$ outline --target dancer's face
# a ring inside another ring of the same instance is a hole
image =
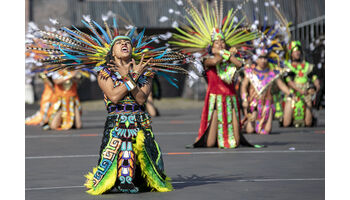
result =
[[[301,56],[301,52],[298,50],[294,50],[292,53],[292,59],[295,60],[299,60]]]
[[[222,39],[219,35],[218,39],[213,42],[212,49],[213,52],[220,52],[218,51],[223,50],[227,47],[226,46],[224,39]]]
[[[256,62],[259,67],[263,69],[267,67],[268,65],[267,66],[268,62],[267,55],[268,54],[265,53],[261,54],[258,58]]]
[[[131,53],[132,49],[131,42],[128,40],[121,39],[116,41],[113,47],[113,55],[122,60],[127,60],[131,58]]]

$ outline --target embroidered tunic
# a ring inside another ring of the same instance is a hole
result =
[[[86,174],[87,180],[85,186],[89,189],[87,192],[93,195],[99,195],[115,187],[121,192],[136,193],[140,190],[147,190],[163,192],[171,191],[172,187],[168,177],[164,174],[164,165],[160,148],[155,140],[152,130],[151,123],[151,119],[143,105],[138,105],[132,95],[129,92],[125,97],[116,104],[109,100],[106,94],[104,100],[108,114],[101,146],[100,151],[100,156],[97,167],[93,169],[93,173]],[[105,77],[113,80],[115,87],[123,83],[119,73],[111,71],[107,68],[97,66],[96,70]],[[146,78],[154,76],[152,72],[147,71],[138,79],[137,83],[140,87],[148,83]]]

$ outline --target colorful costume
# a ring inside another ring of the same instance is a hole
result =
[[[185,55],[172,51],[164,50],[168,47],[150,48],[150,44],[158,38],[148,39],[144,39],[144,30],[135,37],[136,26],[124,36],[120,35],[117,26],[116,19],[113,17],[113,29],[110,29],[106,21],[109,18],[103,18],[106,30],[86,16],[83,22],[94,35],[86,34],[77,29],[71,30],[65,27],[61,28],[68,36],[64,36],[49,32],[42,32],[45,37],[42,39],[49,43],[55,44],[53,49],[40,49],[44,52],[48,51],[55,53],[49,59],[41,60],[45,64],[51,64],[50,70],[71,69],[69,68],[78,69],[82,68],[89,69],[94,68],[100,76],[107,79],[111,78],[115,87],[123,83],[128,90],[137,85],[141,87],[147,83],[153,76],[155,72],[168,72],[187,73],[187,71],[180,66],[186,57]],[[162,192],[172,191],[172,187],[168,177],[164,174],[164,166],[161,151],[154,138],[151,126],[151,120],[143,105],[138,105],[130,92],[115,104],[105,96],[105,103],[108,113],[100,151],[100,157],[97,167],[93,169],[93,172],[86,175],[87,180],[85,185],[88,189],[88,193],[94,195],[102,194],[114,188],[122,192],[131,193],[135,193],[141,190],[148,190]],[[141,57],[144,53],[145,62],[150,59],[148,70],[138,77],[138,74],[134,73],[123,77],[117,72],[108,67],[102,66],[107,61],[112,59],[112,48],[115,42],[120,39],[130,41],[132,48],[131,57],[135,60],[137,64],[141,62]],[[96,31],[96,26],[100,31]]]
[[[282,74],[282,70],[271,68],[267,68],[264,70],[258,70],[254,64],[251,65],[244,68],[245,76],[249,79],[250,85],[248,94],[244,94],[242,95],[245,101],[248,101],[248,113],[252,113],[257,110],[257,116],[255,120],[255,132],[259,134],[267,134],[265,127],[271,112],[273,117],[275,111],[275,107],[273,99],[271,92],[271,84]],[[245,96],[248,95],[248,97]]]
[[[145,107],[137,104],[130,93],[116,104],[112,103],[105,94],[105,103],[108,113],[105,129],[100,152],[100,157],[98,167],[94,168],[93,173],[89,173],[86,177],[88,178],[86,185],[91,190],[87,191],[91,194],[100,194],[116,185],[118,190],[125,192],[135,193],[140,190],[150,190],[162,192],[172,191],[172,187],[169,181],[171,179],[164,174],[164,166],[161,153],[160,148],[156,142],[152,130],[151,123],[151,119],[147,112],[145,112]],[[114,76],[119,72],[112,72],[107,68],[97,67],[97,71],[107,78],[111,77],[116,86],[123,84],[121,76]],[[147,72],[137,80],[140,87],[148,82],[145,78],[153,76],[153,73]]]
[[[272,84],[287,70],[282,63],[285,43],[288,43],[290,36],[290,32],[288,28],[288,23],[287,21],[274,4],[265,2],[265,6],[270,6],[273,8],[273,12],[278,19],[273,26],[267,28],[267,22],[268,18],[266,14],[264,17],[264,22],[261,30],[262,34],[256,39],[252,43],[253,48],[251,54],[247,56],[254,63],[249,66],[247,64],[244,70],[245,76],[249,81],[248,87],[241,91],[242,100],[248,104],[247,112],[248,112],[246,117],[249,121],[254,123],[255,132],[259,134],[268,134],[270,130],[266,131],[266,126],[270,116],[273,117],[275,113],[276,109],[272,91]],[[253,11],[255,23],[252,25],[252,29],[257,30],[259,23],[259,17],[255,17],[255,12]],[[262,65],[259,70],[256,63],[258,59],[266,59],[267,61],[266,65]],[[257,116],[253,116],[255,111]],[[279,113],[279,117],[281,117],[281,113]],[[287,91],[287,86],[284,87]],[[282,109],[278,106],[279,109]]]
[[[239,125],[240,109],[235,89],[234,78],[237,68],[242,66],[236,66],[230,61],[231,53],[226,50],[221,50],[220,54],[223,58],[223,62],[216,65],[216,67],[211,67],[206,70],[206,74],[208,82],[208,86],[201,118],[201,122],[198,134],[197,141],[192,147],[202,147],[206,146],[207,134],[213,116],[213,112],[216,108],[218,114],[217,141],[219,148],[236,148],[238,144],[235,139],[234,133],[233,114],[235,114]],[[235,14],[237,10],[230,9],[226,17],[223,14],[223,2],[219,6],[217,1],[213,1],[215,6],[212,9],[208,4],[204,5],[201,1],[200,11],[193,5],[192,1],[189,1],[190,10],[186,10],[189,15],[186,19],[191,26],[185,26],[181,28],[176,28],[180,34],[173,34],[175,41],[170,41],[169,43],[177,46],[187,53],[199,54],[204,58],[212,54],[211,49],[214,41],[220,38],[225,40],[226,45],[231,47],[251,40],[256,38],[256,32],[249,32],[244,28],[238,29],[243,20],[235,24]],[[242,135],[240,136],[241,144],[250,144],[245,141]]]
[[[201,138],[202,138],[208,129],[212,118],[214,109],[218,110],[217,111],[218,117],[218,134],[217,132],[218,146],[221,148],[233,148],[237,147],[234,137],[232,119],[233,111],[237,118],[240,119],[240,110],[233,82],[229,84],[220,79],[217,73],[217,69],[211,68],[206,71],[208,82],[208,86],[205,99],[205,103],[202,112],[200,127],[198,133],[198,138]],[[204,145],[201,139],[199,139],[197,143],[194,144],[194,147],[199,147]],[[234,68],[234,66],[231,67]]]
[[[285,65],[289,68],[291,72],[286,79],[287,82],[294,81],[296,87],[302,90],[307,91],[309,88],[314,87],[312,83],[317,79],[317,75],[313,74],[313,69],[314,65],[309,63],[305,61],[297,65],[293,65],[290,61],[285,61]],[[305,118],[306,101],[311,101],[312,98],[311,95],[303,95],[298,92],[293,90],[296,96],[292,99],[293,117],[293,124],[298,127],[300,126],[304,126],[305,124],[304,120]],[[294,41],[290,43],[289,49],[291,53],[295,49],[301,49],[300,41]]]
[[[52,86],[53,83],[51,81],[49,77],[47,77],[47,75],[43,73],[40,73],[40,77],[44,80],[44,89],[41,96],[40,105],[40,110],[38,111],[33,115],[27,118],[26,117],[25,124],[28,125],[35,125],[44,124],[47,120],[48,116],[48,112],[51,105],[52,98],[54,95],[54,90]]]

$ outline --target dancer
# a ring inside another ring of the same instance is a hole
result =
[[[271,91],[273,82],[275,83],[282,92],[287,95],[292,95],[289,90],[288,86],[284,84],[282,80],[279,77],[283,74],[285,70],[280,68],[278,54],[275,53],[276,50],[283,50],[282,46],[276,41],[271,42],[271,46],[264,44],[264,41],[260,41],[259,46],[256,50],[256,57],[255,61],[251,66],[247,65],[244,70],[245,74],[245,77],[242,83],[241,92],[243,111],[247,120],[246,129],[247,133],[255,132],[259,134],[270,134],[272,127],[272,122],[275,109]],[[268,37],[271,41],[274,38]]]
[[[285,61],[285,65],[292,71],[286,79],[288,86],[292,88],[295,94],[295,98],[287,98],[285,103],[283,121],[283,126],[286,127],[290,126],[292,124],[297,127],[304,126],[310,126],[313,124],[312,107],[312,100],[318,91],[320,87],[319,81],[316,75],[312,73],[313,65],[303,60],[302,53],[301,45],[300,41],[292,41],[289,46],[289,52],[291,56],[291,61]]]
[[[214,9],[207,4],[200,3],[200,11],[193,5],[192,1],[188,1],[190,6],[188,21],[193,27],[176,28],[180,34],[172,34],[175,40],[168,43],[178,46],[186,53],[199,53],[202,55],[204,67],[208,82],[208,86],[201,118],[201,122],[197,138],[192,147],[212,147],[216,146],[220,148],[237,148],[240,144],[251,146],[242,135],[240,129],[240,108],[238,104],[237,96],[233,80],[236,70],[243,65],[242,61],[236,56],[237,50],[235,46],[253,39],[256,37],[256,33],[250,33],[243,28],[238,29],[243,20],[234,25],[234,13],[232,8],[228,13],[226,17],[223,16],[222,1],[219,9],[217,1],[214,1]]]
[[[287,96],[292,97],[293,94],[288,87],[280,78],[280,77],[290,70],[283,65],[284,47],[288,43],[290,36],[290,32],[288,28],[288,22],[274,4],[269,3],[265,4],[271,7],[277,19],[272,26],[268,27],[268,18],[265,14],[263,25],[261,28],[261,35],[252,42],[253,51],[249,56],[253,62],[251,65],[246,65],[244,70],[245,76],[241,88],[241,97],[243,102],[242,104],[245,116],[244,121],[246,120],[245,128],[247,133],[268,134],[271,132],[272,126],[272,121],[276,110],[275,105],[275,102],[280,110],[280,105],[278,101],[276,102],[273,100],[278,96],[273,97],[273,88],[275,93],[277,93],[275,86],[283,92]],[[259,24],[258,17],[255,17],[255,13],[253,11],[254,18],[257,18],[252,26],[252,29],[256,30]]]
[[[151,191],[166,192],[172,190],[172,186],[164,171],[164,165],[160,148],[156,141],[151,125],[151,118],[145,110],[144,104],[151,90],[152,77],[155,71],[176,72],[188,73],[178,64],[172,62],[183,61],[186,57],[179,53],[167,50],[163,51],[168,47],[152,49],[147,47],[156,39],[144,39],[144,30],[135,37],[135,27],[125,35],[119,34],[115,17],[113,20],[113,29],[110,28],[104,18],[105,29],[86,16],[83,22],[93,35],[86,34],[77,29],[71,30],[65,27],[60,28],[70,37],[43,32],[47,42],[56,42],[56,48],[47,50],[57,54],[42,62],[46,64],[50,63],[54,65],[53,70],[65,69],[94,68],[98,73],[98,83],[104,94],[105,105],[108,113],[99,154],[98,166],[86,176],[87,180],[85,184],[89,194],[96,195],[102,194],[114,189],[121,192],[130,193],[136,193],[140,191]],[[56,40],[46,39],[51,37]]]
[[[82,123],[81,119],[82,111],[80,101],[78,95],[77,89],[78,85],[78,81],[81,77],[80,71],[73,71],[61,70],[63,71],[54,72],[52,76],[53,81],[54,85],[54,94],[51,100],[52,105],[48,113],[49,117],[48,123],[42,127],[46,130],[50,129],[55,130],[68,130],[72,128],[80,129],[82,127]]]

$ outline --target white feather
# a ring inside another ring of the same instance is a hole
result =
[[[251,25],[251,29],[254,30],[258,29],[257,28],[257,26],[258,25],[255,24]]]
[[[262,52],[260,48],[256,49],[256,55],[259,55],[257,56],[261,55]]]
[[[178,6],[183,6],[183,4],[182,0],[175,0],[175,2],[176,2]]]
[[[54,25],[55,25],[59,24],[57,19],[49,18],[49,21]]]
[[[238,22],[238,18],[235,16],[234,16],[233,20],[236,24]]]
[[[270,5],[268,4],[270,3],[266,2],[264,3],[265,7],[268,7]]]
[[[102,16],[101,16],[103,21],[105,21],[103,22],[107,21],[109,17],[107,13],[107,15],[102,14]]]
[[[253,55],[252,57],[253,61],[255,61],[259,58],[258,57],[257,55]]]
[[[125,28],[129,30],[133,29],[135,27],[132,25],[125,25]]]
[[[176,16],[177,15],[181,15],[181,12],[179,11],[175,11]]]
[[[168,11],[170,14],[174,13],[174,11],[171,7]]]
[[[264,20],[267,21],[268,20],[268,16],[264,16]]]
[[[169,18],[165,16],[161,16],[163,17],[160,17],[159,22],[163,23],[164,22],[168,21]]]
[[[33,22],[29,22],[28,24],[28,28],[32,31],[37,30],[39,30],[38,26]]]
[[[172,37],[172,33],[170,32],[168,32],[164,34],[161,34],[160,33],[159,38],[163,40],[167,40]]]
[[[173,28],[177,28],[178,26],[177,20],[176,22],[175,20],[172,24],[172,25]]]
[[[50,27],[49,27],[45,25],[44,28],[46,31],[50,31]]]
[[[259,47],[258,46],[260,42],[259,40],[254,40],[253,44],[255,47]]]
[[[255,5],[258,1],[259,0],[253,0],[253,1]]]
[[[111,17],[115,17],[115,15],[110,9],[107,13],[108,16]]]
[[[158,38],[159,37],[152,37],[152,40],[154,40],[154,42],[158,44],[160,42]]]
[[[83,15],[83,19],[88,22],[91,22],[91,18],[90,15]]]
[[[275,1],[271,1],[270,4],[272,6],[276,5],[275,4]]]
[[[237,6],[237,9],[240,10],[242,9],[242,5],[241,4]]]

